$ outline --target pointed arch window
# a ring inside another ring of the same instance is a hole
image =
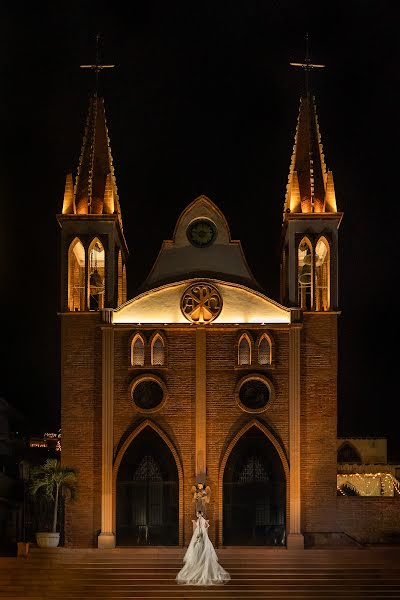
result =
[[[151,364],[155,366],[164,366],[165,362],[165,351],[164,342],[161,336],[158,333],[153,339],[151,345]]]
[[[337,455],[337,462],[341,463],[356,464],[354,463],[361,464],[362,462],[361,457],[357,450],[355,449],[353,445],[346,442],[339,449]]]
[[[125,303],[127,300],[127,287],[126,272],[126,268],[125,264],[123,264],[122,279],[122,303]]]
[[[315,274],[316,298],[315,307],[317,311],[328,311],[330,308],[330,247],[326,237],[320,237],[316,245],[315,256]]]
[[[272,357],[271,346],[270,340],[266,334],[263,334],[259,341],[258,350],[258,360],[259,364],[264,365],[270,365],[272,361]]]
[[[145,345],[144,340],[140,334],[138,334],[132,339],[131,350],[131,362],[132,366],[144,366],[145,358]]]
[[[124,303],[123,296],[123,270],[122,253],[120,249],[118,251],[117,267],[118,277],[118,306],[119,306]]]
[[[81,241],[77,238],[75,238],[69,247],[68,256],[68,307],[70,311],[85,311],[85,250]]]
[[[303,238],[298,247],[298,301],[301,308],[305,310],[309,310],[312,308],[313,288],[313,252],[311,243],[308,238]]]
[[[247,334],[243,334],[240,339],[238,345],[238,365],[251,365],[251,345],[250,340]]]
[[[89,296],[89,310],[99,310],[104,308],[105,282],[105,253],[103,245],[98,238],[95,238],[90,245],[88,254],[89,258],[89,288],[88,292]]]

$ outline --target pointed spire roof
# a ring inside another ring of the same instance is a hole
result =
[[[66,175],[66,181],[64,195],[62,214],[75,214],[74,197],[73,178],[71,173]]]
[[[310,213],[337,212],[336,202],[332,172],[327,171],[324,156],[315,104],[315,98],[308,93],[300,98],[300,106],[290,169],[284,208],[284,212]]]
[[[70,212],[77,214],[99,215],[117,213],[122,228],[121,215],[110,145],[104,107],[104,100],[94,95],[90,99],[86,125],[79,162],[78,171],[75,184],[73,204],[70,200],[66,203]],[[71,211],[71,203],[73,207],[73,211]]]

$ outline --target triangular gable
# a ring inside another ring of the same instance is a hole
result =
[[[200,196],[185,208],[177,221],[172,240],[165,240],[150,273],[141,288],[146,290],[157,287],[163,284],[193,277],[212,277],[242,283],[254,288],[259,288],[251,272],[243,253],[240,241],[231,239],[228,223],[220,210],[211,200],[204,196]],[[195,246],[190,234],[192,226],[203,223],[209,223],[213,231],[212,240],[207,244]]]

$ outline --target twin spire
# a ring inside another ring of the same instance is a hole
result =
[[[314,97],[308,94],[300,98],[300,106],[292,157],[284,206],[284,212],[297,213],[312,213],[337,212],[337,206],[332,172],[327,170],[324,157],[316,110]]]
[[[309,86],[309,74],[312,69],[324,69],[325,65],[312,63],[309,56],[309,45],[308,34],[306,34],[306,55],[303,63],[289,63],[293,66],[303,68],[305,75],[305,92],[301,99],[292,157],[284,206],[284,213],[312,213],[337,212],[336,200],[332,172],[327,170],[325,162],[314,98],[310,93]]]
[[[121,214],[112,158],[104,107],[104,100],[96,95],[90,98],[87,120],[83,140],[75,186],[73,185],[72,174],[67,174],[62,214],[95,215],[116,213],[121,221]]]
[[[302,66],[306,73],[306,93],[300,98],[300,106],[284,206],[284,213],[337,213],[337,206],[332,172],[326,168],[314,97],[310,95],[308,88],[308,71],[314,67],[320,67],[324,65],[313,65],[308,59],[308,46],[305,63],[290,63],[296,66]],[[117,214],[122,229],[122,220],[104,108],[104,99],[97,97],[97,85],[96,92],[90,99],[89,108],[76,181],[74,187],[71,173],[67,174],[62,214],[88,215]],[[97,57],[96,65],[82,65],[95,70],[97,76],[99,69],[103,67]],[[104,65],[108,68],[114,65]]]
[[[96,37],[96,63],[91,65],[79,65],[84,69],[90,69],[95,73],[96,79],[95,90],[89,102],[89,107],[75,185],[73,185],[72,174],[67,174],[66,181],[62,214],[90,215],[117,214],[122,230],[122,220],[108,132],[103,99],[98,97],[98,76],[101,70],[111,68],[115,66],[102,64],[100,60],[100,33]]]

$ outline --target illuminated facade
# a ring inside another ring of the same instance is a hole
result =
[[[337,209],[332,173],[326,169],[313,99],[306,95],[301,102],[283,214],[280,302],[273,300],[257,285],[238,241],[232,240],[226,218],[213,201],[201,195],[180,214],[171,240],[165,240],[139,295],[127,301],[125,267],[127,251],[102,99],[92,98],[76,182],[67,176],[62,214],[57,216],[61,229],[62,461],[80,470],[79,501],[67,508],[66,541],[71,546],[111,548],[117,545],[186,545],[192,535],[193,485],[204,483],[211,493],[206,507],[212,541],[217,545],[285,545],[289,548],[303,548],[305,536],[323,532],[340,533],[345,528],[339,518],[352,510],[338,506],[337,487],[337,322],[339,317],[338,282],[338,232],[342,214]]]

